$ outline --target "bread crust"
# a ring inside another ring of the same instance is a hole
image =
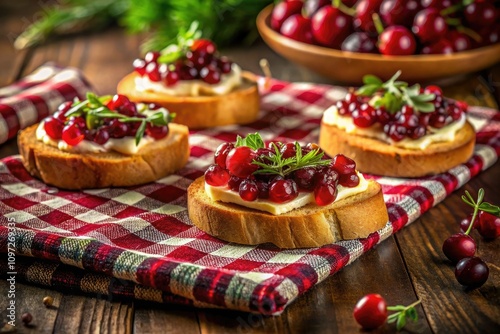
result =
[[[342,153],[356,161],[357,169],[364,173],[387,176],[400,177],[419,177],[441,173],[467,161],[473,154],[475,142],[475,132],[471,124],[466,122],[463,128],[458,131],[453,142],[443,142],[433,143],[424,150],[412,150],[393,146],[376,139],[347,133],[333,125],[322,122],[320,130],[319,145],[326,153],[332,156]]]
[[[116,93],[125,95],[133,102],[155,103],[164,107],[177,115],[175,119],[176,123],[183,124],[192,129],[206,128],[220,126],[235,124],[245,124],[253,122],[257,119],[260,108],[260,100],[257,83],[249,80],[244,77],[242,86],[227,94],[220,96],[198,96],[194,97],[186,96],[169,96],[164,94],[152,92],[140,92],[135,89],[135,79],[138,75],[134,72],[124,77],[118,84]]]
[[[188,128],[182,125],[170,123],[169,127],[170,131],[167,137],[153,142],[142,148],[139,154],[133,155],[126,155],[116,152],[90,153],[73,153],[62,151],[54,147],[47,145],[36,139],[36,131],[38,124],[29,127],[19,133],[18,138],[18,144],[23,164],[30,174],[40,179],[46,184],[66,189],[81,189],[126,186],[132,186],[151,182],[175,172],[185,165],[189,157]]]
[[[324,207],[320,207],[313,203],[280,215],[276,215],[230,203],[214,202],[205,192],[204,187],[205,181],[204,177],[199,177],[188,187],[188,214],[194,225],[211,235],[224,240],[237,243],[251,245],[266,243],[272,243],[281,248],[300,248],[317,247],[345,239],[351,239],[367,237],[371,233],[384,227],[388,220],[388,216],[382,193],[381,187],[376,181],[369,181],[368,189],[364,192],[336,202]]]

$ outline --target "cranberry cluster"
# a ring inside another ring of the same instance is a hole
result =
[[[354,187],[359,184],[359,178],[355,170],[356,165],[353,160],[341,154],[337,155],[330,160],[315,143],[300,147],[302,156],[314,150],[318,154],[323,154],[321,166],[306,166],[296,169],[289,173],[285,170],[283,174],[257,172],[263,168],[254,162],[258,161],[271,167],[273,158],[278,154],[284,159],[296,157],[297,144],[291,143],[284,144],[272,142],[266,147],[255,150],[246,146],[235,147],[233,143],[223,143],[217,149],[214,156],[215,164],[210,166],[205,173],[205,181],[212,186],[226,186],[233,191],[238,192],[241,198],[246,201],[254,201],[258,199],[267,199],[278,204],[288,202],[296,198],[300,192],[314,192],[315,201],[319,205],[327,205],[333,202],[337,196],[337,186]]]
[[[118,118],[108,117],[102,118],[102,120],[96,119],[94,115],[89,115],[83,112],[75,116],[67,116],[68,111],[81,102],[79,101],[74,102],[68,101],[61,104],[56,112],[44,120],[44,129],[48,136],[55,140],[62,140],[69,145],[74,146],[85,140],[92,141],[100,145],[104,144],[111,138],[122,138],[128,136],[135,137],[141,124],[141,121],[124,122]],[[136,104],[130,101],[126,96],[117,94],[110,100],[106,104],[106,108],[119,114],[145,120],[146,116],[138,112]],[[146,134],[156,139],[164,138],[168,134],[169,130],[167,125],[158,126],[147,123],[145,131]],[[151,110],[155,110],[161,108],[155,104],[151,104],[147,107]],[[98,122],[98,126],[92,127],[92,117]]]
[[[389,113],[383,106],[379,107],[374,107],[369,104],[369,98],[362,96],[357,96],[355,92],[349,92],[343,100],[337,101],[336,106],[340,115],[352,117],[354,124],[361,128],[366,128],[378,123],[382,125],[384,133],[394,141],[400,141],[406,137],[412,139],[417,139],[422,137],[428,133],[430,127],[435,128],[441,128],[459,119],[462,114],[466,112],[468,107],[466,103],[461,101],[453,101],[443,97],[442,91],[439,87],[431,85],[421,91],[426,94],[434,94],[435,98],[432,102],[435,108],[434,112],[423,112],[415,111],[410,105],[404,105],[401,110],[393,114]]]
[[[455,276],[459,283],[470,288],[474,288],[482,286],[486,281],[489,275],[489,269],[486,263],[480,258],[475,255],[477,247],[474,239],[469,235],[475,228],[484,239],[497,239],[500,235],[500,218],[487,212],[480,210],[484,193],[483,189],[480,189],[477,202],[474,201],[466,191],[466,194],[469,199],[468,204],[475,207],[475,212],[465,219],[461,221],[460,225],[462,232],[454,234],[444,241],[442,248],[443,252],[447,258],[456,264],[455,271]],[[489,207],[494,207],[490,204]]]
[[[136,59],[133,63],[135,71],[141,76],[146,75],[152,82],[162,82],[167,86],[173,86],[180,80],[193,80],[198,79],[210,84],[216,84],[220,82],[222,74],[227,74],[231,72],[232,62],[225,56],[218,57],[216,54],[216,46],[212,41],[204,39],[198,39],[193,42],[189,49],[178,59],[171,63],[161,63],[161,53],[156,51],[151,51],[146,54],[144,59]]]
[[[500,42],[500,11],[495,4],[496,0],[475,1],[467,5],[458,0],[348,0],[336,1],[326,0],[290,0],[280,2],[274,7],[271,17],[271,27],[285,36],[299,41],[352,52],[377,53],[388,55],[434,54],[445,54],[467,50]]]

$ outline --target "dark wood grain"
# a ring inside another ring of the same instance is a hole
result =
[[[281,316],[271,317],[225,310],[203,309],[139,302],[125,302],[77,294],[63,294],[53,290],[17,283],[18,317],[24,309],[33,314],[33,327],[18,326],[17,333],[271,333],[357,333],[361,331],[352,317],[352,309],[358,299],[366,293],[381,293],[390,304],[409,304],[420,298],[423,304],[417,307],[420,320],[407,326],[404,331],[414,333],[495,333],[500,329],[500,272],[498,258],[500,242],[482,240],[477,233],[473,232],[479,248],[478,254],[490,265],[490,278],[484,286],[472,291],[465,291],[454,278],[453,267],[441,253],[442,242],[451,234],[458,231],[458,222],[471,211],[459,198],[465,188],[475,194],[482,186],[486,192],[486,200],[500,204],[500,164],[496,163],[409,226],[382,243],[353,263],[315,287],[292,303]],[[118,81],[131,70],[131,62],[138,54],[141,36],[129,36],[117,27],[97,33],[75,36],[57,41],[28,52],[15,52],[10,41],[0,40],[0,85],[4,85],[49,61],[54,61],[61,65],[78,67],[101,94],[113,93]],[[336,84],[329,80],[285,60],[260,42],[252,46],[228,48],[222,51],[245,69],[260,74],[259,61],[262,57],[268,59],[274,77],[284,80]],[[447,96],[464,99],[470,104],[498,107],[498,89],[500,85],[500,65],[478,75],[472,75],[441,82]],[[23,27],[22,18],[38,9],[25,0],[0,4],[0,32],[19,33]],[[6,281],[0,281],[0,322],[5,320],[5,292],[8,288]],[[14,139],[0,146],[0,157],[18,153]],[[41,303],[45,295],[54,296],[56,308],[48,309]],[[386,325],[374,333],[395,333],[395,325]]]

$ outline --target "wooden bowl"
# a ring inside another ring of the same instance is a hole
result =
[[[489,46],[447,55],[422,55],[400,56],[388,56],[376,54],[368,54],[348,52],[299,42],[283,36],[270,27],[270,16],[272,9],[272,4],[262,10],[257,17],[257,27],[262,38],[274,51],[293,62],[304,66],[322,75],[347,84],[362,84],[362,77],[366,74],[374,74],[385,80],[389,79],[398,70],[402,71],[401,79],[410,82],[426,82],[474,72],[484,69],[500,61],[500,43]]]

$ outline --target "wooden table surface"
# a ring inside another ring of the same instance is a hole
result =
[[[29,310],[34,318],[32,327],[24,327],[18,320],[17,333],[266,333],[357,333],[361,330],[352,317],[352,311],[357,299],[368,293],[381,293],[390,304],[410,304],[419,299],[423,301],[417,308],[420,321],[408,325],[404,331],[415,333],[500,333],[500,241],[483,241],[476,232],[471,233],[478,243],[478,255],[489,264],[490,274],[488,281],[480,289],[465,291],[455,279],[452,266],[442,254],[441,245],[446,238],[459,230],[458,224],[471,210],[459,199],[465,189],[475,194],[481,187],[485,189],[487,201],[500,205],[500,162],[488,169],[413,223],[385,241],[353,263],[312,289],[289,306],[281,316],[269,317],[232,311],[191,308],[151,303],[123,301],[81,294],[69,294],[17,282],[16,304],[19,310]],[[29,51],[15,52],[12,46],[13,39],[28,23],[33,21],[39,5],[29,1],[19,0],[0,3],[0,87],[5,85],[27,74],[45,62],[53,61],[61,65],[79,67],[100,94],[113,93],[119,79],[131,70],[132,59],[137,58],[141,37],[128,35],[118,28],[112,28],[98,33],[74,36]],[[258,61],[263,57],[269,59],[274,77],[285,80],[330,83],[330,81],[295,65],[277,55],[261,42],[249,47],[234,47],[223,51],[245,69],[259,73]],[[444,91],[449,97],[465,99],[468,103],[498,108],[500,81],[500,65],[478,74],[448,80]],[[8,284],[3,279],[0,283],[0,323],[6,321],[5,298]],[[12,140],[0,146],[0,158],[17,153],[16,142]],[[56,308],[46,309],[40,301],[48,294],[55,299]],[[375,333],[397,332],[393,323],[378,329]]]

